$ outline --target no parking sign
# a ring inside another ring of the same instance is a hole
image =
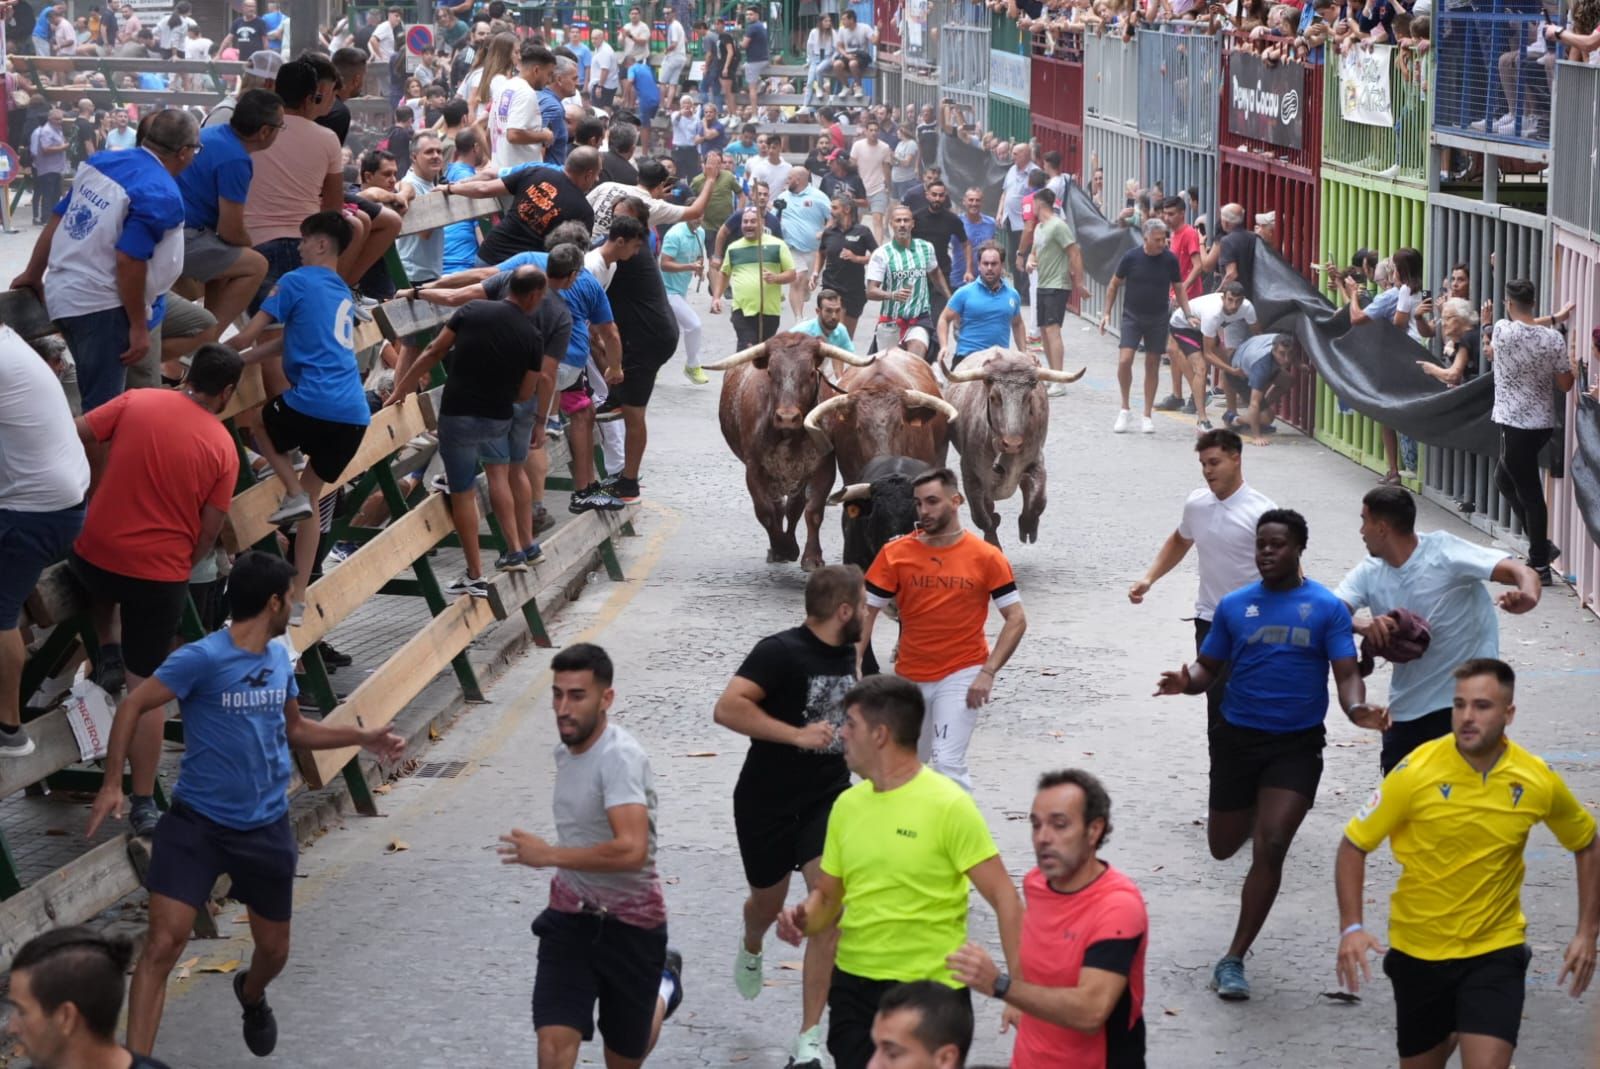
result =
[[[16,153],[9,144],[0,141],[0,188],[7,187],[18,177],[20,170],[20,162]]]
[[[406,43],[409,53],[413,56],[419,56],[426,50],[433,49],[433,36],[431,28],[425,25],[414,25],[406,31]]]

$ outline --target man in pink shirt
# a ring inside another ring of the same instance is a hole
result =
[[[1187,297],[1192,300],[1202,295],[1204,288],[1202,280],[1202,244],[1199,232],[1187,222],[1187,205],[1181,197],[1171,196],[1162,201],[1160,209],[1171,233],[1169,248],[1177,258],[1184,277],[1184,286]],[[1171,364],[1172,392],[1155,406],[1159,410],[1194,414],[1196,410],[1194,398],[1184,401],[1184,369],[1176,361]]]

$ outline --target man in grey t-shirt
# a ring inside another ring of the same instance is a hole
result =
[[[557,844],[517,828],[501,838],[503,863],[554,869],[548,906],[531,926],[540,943],[532,1006],[542,1069],[574,1069],[582,1042],[593,1037],[595,1005],[599,1005],[608,1064],[615,1057],[642,1062],[654,1047],[663,1021],[682,1001],[681,958],[668,948],[665,903],[655,865],[657,800],[648,755],[630,732],[607,721],[614,695],[612,661],[601,647],[581,642],[563,650],[552,660],[552,695],[559,738],[553,799]]]

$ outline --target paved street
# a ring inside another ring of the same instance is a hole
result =
[[[1249,963],[1255,1000],[1226,1006],[1205,989],[1210,966],[1226,945],[1247,860],[1211,861],[1204,843],[1206,769],[1201,699],[1150,698],[1157,673],[1191,654],[1192,566],[1172,575],[1138,608],[1123,593],[1171,528],[1196,477],[1187,422],[1163,417],[1155,437],[1111,435],[1115,396],[1111,344],[1068,323],[1069,363],[1091,373],[1052,407],[1051,498],[1037,546],[1015,546],[1015,502],[1003,504],[1004,526],[1031,627],[973,742],[976,794],[1015,876],[1032,865],[1026,814],[1037,772],[1077,764],[1102,775],[1113,795],[1115,833],[1104,856],[1141,883],[1152,915],[1147,1014],[1153,1067],[1392,1065],[1392,1011],[1386,982],[1358,1005],[1331,1000],[1336,934],[1330,866],[1342,825],[1377,780],[1377,741],[1333,717],[1321,796],[1292,853],[1281,899]],[[533,1064],[529,1003],[535,948],[527,926],[546,898],[545,876],[497,864],[494,837],[514,826],[550,833],[553,726],[548,704],[548,653],[536,650],[426,754],[427,760],[467,762],[456,778],[400,781],[381,801],[385,818],[350,821],[303,853],[292,963],[271,994],[283,1034],[277,1059],[287,1064],[439,1067]],[[740,1001],[729,978],[743,890],[729,802],[745,743],[711,723],[712,701],[755,638],[799,621],[802,575],[796,566],[768,565],[737,467],[715,428],[716,387],[692,388],[673,361],[656,393],[640,537],[622,543],[627,583],[600,582],[554,624],[555,641],[597,640],[618,659],[616,718],[652,752],[660,797],[660,867],[667,884],[673,942],[685,953],[687,997],[649,1064],[664,1068],[741,1065],[779,1069],[799,1015],[799,952],[768,941],[768,989],[754,1005]],[[1592,742],[1598,624],[1560,587],[1531,617],[1502,618],[1503,649],[1524,677],[1515,736],[1553,761],[1591,807],[1600,799],[1600,746]],[[1541,828],[1530,851],[1527,905],[1534,956],[1519,1067],[1575,1066],[1588,1032],[1584,1011],[1554,987],[1576,908],[1572,862]],[[1314,443],[1290,435],[1245,457],[1249,481],[1310,518],[1309,574],[1331,583],[1361,556],[1356,513],[1371,475]],[[193,976],[174,982],[158,1053],[178,1067],[255,1065],[237,1037],[238,1012],[226,978],[198,970],[248,955],[244,928],[222,920],[227,942],[195,945]],[[1006,1060],[997,1006],[980,1002],[976,1062]],[[1385,850],[1373,865],[1368,925],[1381,923],[1394,873]],[[1423,507],[1421,526],[1480,536],[1432,505]],[[732,348],[726,321],[710,324],[707,360]],[[980,903],[974,929],[994,945],[993,923]],[[839,530],[830,516],[824,550],[837,559]]]

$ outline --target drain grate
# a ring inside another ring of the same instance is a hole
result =
[[[415,779],[450,779],[457,778],[466,768],[468,763],[464,761],[435,761],[425,763],[419,766],[410,776]]]

